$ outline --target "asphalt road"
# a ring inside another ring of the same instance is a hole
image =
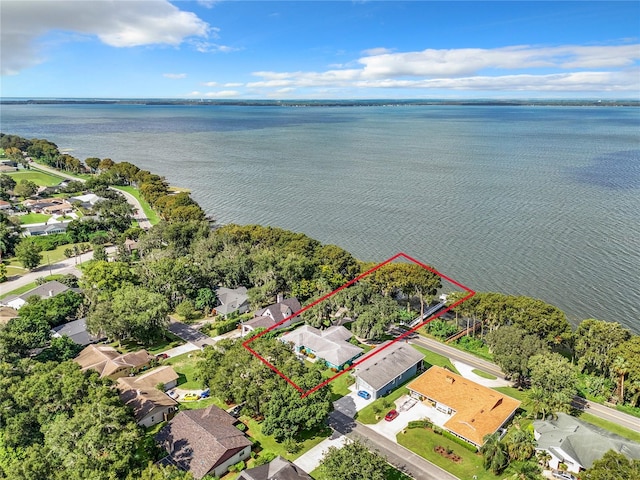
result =
[[[501,378],[505,376],[498,366],[490,362],[478,358],[470,354],[433,340],[422,337],[417,337],[409,340],[410,343],[423,347],[454,360],[462,362]],[[595,403],[589,401],[579,397],[575,397],[574,406],[590,414],[617,424],[640,433],[640,418],[635,417],[605,406]]]
[[[168,328],[171,332],[185,341],[193,344],[201,348],[202,348],[206,345],[213,345],[217,342],[215,339],[202,333],[196,329],[172,318]]]
[[[340,411],[335,410],[330,414],[329,424],[333,429],[353,440],[359,440],[382,455],[390,464],[417,480],[459,480],[455,476],[443,470],[414,453],[381,435],[363,424],[359,423]]]

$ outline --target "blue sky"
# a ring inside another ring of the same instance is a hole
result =
[[[3,0],[1,4],[1,97],[280,99],[442,98],[640,98],[640,2],[552,1],[453,2],[311,1],[281,2],[268,1],[66,0]]]

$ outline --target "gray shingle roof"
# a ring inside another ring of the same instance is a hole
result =
[[[312,477],[303,470],[282,457],[280,455],[267,464],[263,465],[243,471],[237,480],[312,480]]]
[[[363,349],[347,342],[352,335],[347,329],[341,326],[334,326],[324,330],[317,329],[308,325],[304,325],[293,331],[286,333],[281,337],[282,341],[291,342],[297,347],[304,346],[314,351],[317,356],[335,365],[341,365],[362,353]]]
[[[53,328],[52,331],[54,335],[60,337],[67,335],[74,343],[85,346],[90,344],[99,339],[89,333],[86,328],[86,319],[81,319],[63,324]]]
[[[359,377],[369,385],[377,390],[383,387],[421,361],[425,356],[412,347],[402,342],[397,341],[384,349],[385,344],[380,345],[366,355],[364,360],[355,367],[355,375]],[[377,353],[379,348],[384,348],[381,352]]]
[[[29,297],[33,296],[37,296],[41,298],[47,298],[52,297],[65,292],[71,288],[57,281],[49,281],[19,296],[26,301]]]
[[[592,467],[593,462],[601,458],[609,449],[634,459],[640,459],[640,444],[633,442],[589,424],[563,413],[558,413],[558,418],[550,420],[537,420],[533,423],[535,431],[540,435],[537,441],[539,449],[552,451],[557,457],[562,458],[562,452],[579,462],[585,469]]]

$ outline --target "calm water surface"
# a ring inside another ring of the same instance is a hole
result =
[[[323,242],[338,244],[361,259],[381,261],[402,250],[474,289],[538,297],[563,309],[573,323],[588,317],[619,322],[640,332],[640,110],[636,108],[441,106],[362,107],[143,106],[137,105],[3,105],[0,118],[2,132],[49,139],[81,159],[92,156],[130,162],[167,177],[172,184],[192,189],[193,197],[221,223],[258,223],[303,232]]]

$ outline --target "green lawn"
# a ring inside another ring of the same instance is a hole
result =
[[[350,373],[345,373],[340,376],[329,383],[332,393],[331,402],[335,401],[340,398],[351,393],[349,386],[355,383],[355,379],[352,377]],[[322,373],[323,378],[326,379],[330,378],[336,374],[329,369],[325,369]]]
[[[405,433],[401,433],[397,435],[397,439],[398,443],[461,479],[497,480],[505,477],[503,476],[496,476],[484,469],[482,456],[474,453],[468,450],[451,440],[426,429],[416,428],[418,429],[407,429]],[[455,463],[439,454],[434,451],[435,446],[442,446],[453,451],[457,455],[463,459],[460,463]]]
[[[80,247],[81,243],[74,244],[70,244],[62,245],[58,247],[53,250],[41,252],[42,259],[38,267],[41,267],[59,262],[67,258],[64,253],[65,250],[69,248],[73,249],[74,245],[79,245]],[[21,263],[19,262],[17,258],[13,257],[8,261],[8,266],[22,267]],[[16,275],[20,275],[28,272],[27,270],[23,270],[19,272],[17,271],[12,274]]]
[[[355,418],[360,422],[364,424],[374,424],[378,422],[380,418],[386,414],[390,410],[393,408],[393,402],[402,396],[408,393],[406,386],[412,379],[410,379],[397,389],[385,397],[379,398],[377,399],[357,413]],[[376,413],[376,408],[380,408],[380,413]],[[385,408],[385,404],[391,405]]]
[[[172,365],[174,369],[179,375],[178,386],[184,389],[202,389],[202,383],[196,379],[196,365],[199,359],[200,353],[199,351],[193,351],[174,357],[167,359],[162,363],[166,365]]]
[[[481,377],[487,379],[493,380],[497,379],[497,377],[481,370],[475,369],[473,369],[472,372]]]
[[[142,197],[137,189],[133,187],[129,186],[118,186],[113,188],[121,190],[131,194],[139,201],[142,207],[144,213],[147,218],[151,223],[153,225],[157,224],[160,220],[158,215],[151,207]]]
[[[457,370],[448,358],[433,352],[425,348],[417,346],[412,344],[412,347],[422,353],[425,357],[424,362],[429,364],[432,366],[434,365],[447,368],[453,372],[459,374]]]
[[[171,348],[184,344],[184,341],[170,332],[167,331],[164,338],[153,344],[146,346],[137,342],[129,340],[125,340],[121,342],[116,341],[111,343],[113,347],[118,349],[121,353],[126,353],[143,349],[147,350],[150,354],[155,355]],[[169,362],[170,360],[165,361]]]
[[[34,182],[37,186],[52,186],[58,184],[65,179],[62,177],[56,176],[40,170],[30,169],[32,170],[22,170],[15,172],[10,172],[6,174],[10,176],[18,183],[24,179]]]
[[[245,417],[241,417],[249,427],[247,433],[255,443],[255,447],[274,453],[276,455],[280,455],[289,460],[293,460],[299,457],[324,440],[331,435],[331,429],[328,427],[320,431],[308,432],[303,433],[299,444],[300,450],[294,454],[288,453],[282,443],[277,443],[273,437],[262,434],[261,425],[256,420]]]
[[[18,216],[19,220],[22,225],[38,223],[44,223],[48,221],[51,217],[50,215],[37,213],[29,213],[29,214]]]

